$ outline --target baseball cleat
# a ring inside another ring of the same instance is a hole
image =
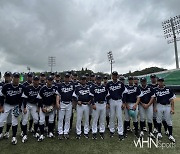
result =
[[[22,130],[20,136],[23,137],[24,135]]]
[[[52,132],[51,131],[48,135],[49,138],[53,138],[54,136]]]
[[[175,143],[175,138],[171,135],[170,134],[169,139],[171,142]]]
[[[77,135],[76,138],[76,139],[80,139],[81,137],[81,135]]]
[[[162,134],[160,133],[157,134],[157,139],[162,139]]]
[[[25,143],[27,140],[27,135],[24,135],[22,139],[22,143]]]
[[[148,136],[153,139],[155,139],[156,138],[153,133],[149,133],[149,135]]]
[[[103,139],[105,138],[104,133],[100,133],[100,138]]]
[[[3,133],[0,134],[0,139],[3,139]]]
[[[40,135],[39,139],[38,137],[38,142],[40,142],[44,140],[45,138],[45,136],[44,135]]]
[[[36,133],[33,135],[35,138],[39,138],[39,135],[40,134]]]
[[[127,126],[127,131],[130,131],[131,130],[129,126]]]
[[[65,139],[69,139],[69,134],[64,134],[64,137]]]
[[[144,136],[144,132],[142,130],[140,133],[140,138],[142,138]]]
[[[119,135],[119,139],[120,141],[124,140],[124,135]]]
[[[147,127],[143,127],[143,131],[147,132],[147,130],[148,132]]]
[[[92,139],[95,140],[97,139],[97,134],[95,133],[93,134],[92,135]]]
[[[154,127],[153,134],[157,134],[158,132],[159,131],[155,128]]]
[[[87,140],[89,138],[88,134],[84,134],[84,136]]]
[[[12,137],[12,141],[11,141],[13,145],[16,145],[17,144],[17,140],[16,137]]]
[[[124,132],[124,138],[127,138],[128,137],[126,132],[125,134]]]
[[[112,132],[110,132],[110,138],[113,138],[114,137],[114,133]]]
[[[165,131],[165,135],[169,136],[169,131],[167,131],[169,130]]]
[[[8,139],[10,137],[9,132],[6,132],[3,137],[3,138]]]
[[[59,140],[63,140],[63,135],[61,134],[59,134],[58,137]]]

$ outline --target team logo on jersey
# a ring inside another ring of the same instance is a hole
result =
[[[44,91],[43,95],[46,97],[50,97],[50,96],[54,95],[56,90],[54,88],[53,91],[49,92],[48,91]]]
[[[98,88],[95,88],[94,92],[98,94],[103,93],[106,91],[105,87],[101,88],[102,89]]]
[[[29,94],[29,96],[33,96],[31,97],[36,96],[38,95],[38,91],[30,91]]]
[[[113,91],[117,90],[121,88],[121,84],[116,85],[118,86],[113,86],[113,85],[108,88],[112,91]]]
[[[73,87],[72,84],[69,88],[63,87],[62,86],[61,90],[63,93],[67,93],[73,91]]]
[[[85,95],[90,93],[89,88],[86,90],[80,90],[79,93],[81,95]]]
[[[170,93],[169,89],[164,90],[166,91],[160,91],[156,92],[157,97],[158,96],[162,96],[170,94]]]
[[[137,91],[137,87],[132,88],[134,89],[126,89],[128,90],[128,94],[131,94],[136,92]]]
[[[7,91],[7,95],[12,96],[18,95],[22,93],[22,88],[18,88],[20,89],[13,91],[15,90],[9,90]]]
[[[151,92],[150,88],[149,88],[146,90],[142,91],[142,94],[143,96]]]

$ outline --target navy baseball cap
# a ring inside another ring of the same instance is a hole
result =
[[[38,81],[39,79],[39,77],[38,76],[34,76],[33,79],[33,80]]]
[[[134,77],[134,80],[139,80],[139,78],[138,77]]]
[[[140,80],[142,82],[146,82],[148,80],[144,77],[141,77]]]
[[[113,75],[117,76],[118,74],[118,72],[117,71],[113,71],[112,74]]]
[[[51,75],[47,77],[47,80],[52,81],[54,80],[53,75],[52,77]]]
[[[60,74],[58,73],[57,72],[56,77],[60,77]]]
[[[128,80],[134,80],[134,79],[131,75],[130,77],[129,75]]]
[[[95,77],[95,74],[93,73],[92,72],[91,77]]]
[[[65,77],[68,78],[70,77],[69,71],[68,73],[65,73]]]
[[[155,74],[151,74],[150,77],[151,78],[156,78],[156,75]]]
[[[121,80],[125,80],[125,77],[124,76],[120,76],[119,79],[119,80],[123,81]]]
[[[109,78],[107,76],[103,76],[105,77],[103,78],[107,80]]]
[[[103,78],[99,75],[97,75],[96,78],[96,80],[101,80]]]
[[[33,77],[33,74],[30,72],[28,72],[27,75],[29,77]]]
[[[86,73],[85,76],[88,77],[89,77],[89,73]]]
[[[20,76],[21,75],[17,72],[14,72],[13,75],[14,78],[19,78]]]
[[[56,74],[53,72],[51,72],[50,75],[53,76]]]
[[[42,73],[41,71],[40,76],[45,77],[45,73],[43,71]]]
[[[6,72],[5,72],[4,76],[7,76],[5,77],[10,76],[12,75],[12,73],[8,71]]]
[[[83,77],[82,75],[80,79],[82,80],[86,80],[86,76],[83,75]]]
[[[74,71],[73,76],[78,76],[77,72],[75,72]]]
[[[164,82],[164,78],[160,77],[159,76],[158,81],[160,81]]]

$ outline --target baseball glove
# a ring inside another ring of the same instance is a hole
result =
[[[14,107],[12,111],[13,115],[16,117],[17,117],[21,114],[20,113],[19,105],[18,105]]]
[[[45,109],[46,107],[46,112],[49,113],[53,111],[54,107],[55,106],[50,105],[52,106],[46,106]]]

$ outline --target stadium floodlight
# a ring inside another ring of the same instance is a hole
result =
[[[178,52],[177,49],[177,41],[180,41],[180,37],[178,37],[176,36],[180,34],[180,15],[178,16],[174,16],[176,17],[170,18],[170,19],[163,22],[162,21],[163,32],[164,30],[164,35],[165,39],[169,39],[167,41],[168,44],[173,43],[174,43],[175,53],[176,67],[178,70],[179,66]]]
[[[57,65],[56,64],[56,60],[55,62],[56,58],[56,57],[55,57],[52,56],[48,57],[48,65],[51,69],[51,73],[53,69],[53,66]]]
[[[111,68],[111,76],[112,74],[112,64],[115,63],[112,52],[113,51],[109,51],[107,54],[109,62],[110,62]]]

